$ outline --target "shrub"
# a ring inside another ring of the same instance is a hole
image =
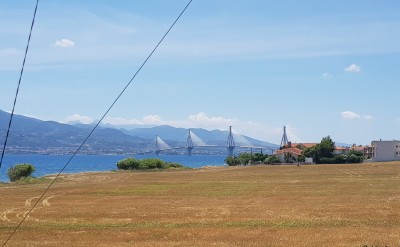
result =
[[[350,154],[352,155],[349,155],[347,159],[348,159],[348,163],[360,163],[362,162],[364,158],[360,156],[356,156],[355,154]]]
[[[11,181],[13,182],[25,177],[29,177],[35,170],[35,167],[31,164],[25,163],[23,164],[18,164],[9,168],[7,172],[7,174],[10,180]]]
[[[139,169],[140,163],[140,161],[134,158],[127,158],[122,160],[121,160],[117,162],[117,165],[118,169],[123,170],[135,170]]]
[[[335,163],[340,164],[345,164],[347,161],[347,155],[341,154],[334,157],[335,160]]]
[[[272,164],[281,163],[279,159],[280,158],[278,158],[275,156],[272,155],[270,156],[267,158],[266,158],[264,162],[268,164]]]
[[[147,158],[149,159],[144,159],[140,161],[139,169],[160,169],[164,168],[165,162],[163,160],[156,158]]]
[[[235,166],[240,165],[241,162],[240,161],[237,157],[233,156],[234,157],[230,156],[228,157],[223,161],[227,164],[229,165],[227,166]]]
[[[177,163],[169,163],[157,158],[151,158],[140,160],[138,160],[134,158],[127,158],[117,162],[117,166],[119,170],[143,170],[158,169],[179,168],[186,168],[182,165]]]
[[[167,162],[165,163],[165,167],[166,169],[173,168],[187,168],[182,165],[178,163],[172,162]]]
[[[336,163],[335,158],[321,157],[318,163],[319,164],[334,164]]]

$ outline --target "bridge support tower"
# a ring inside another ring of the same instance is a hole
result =
[[[229,126],[229,134],[227,142],[228,155],[229,157],[233,156],[233,152],[236,146],[235,145],[235,144],[232,132],[232,126]]]
[[[154,154],[156,155],[160,155],[161,150],[160,147],[159,140],[158,142],[159,137],[157,136],[156,135],[154,149]]]
[[[194,147],[193,142],[191,136],[191,130],[189,129],[187,140],[186,146],[185,146],[187,153],[188,156],[191,156],[192,155],[192,151]]]
[[[289,142],[287,137],[286,130],[286,126],[284,126],[283,129],[283,134],[280,147],[282,148],[287,147]]]

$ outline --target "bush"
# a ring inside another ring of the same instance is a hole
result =
[[[355,155],[356,154],[353,154],[349,155],[347,159],[348,159],[348,163],[362,163],[364,159],[364,157]]]
[[[148,169],[160,169],[164,168],[165,162],[163,160],[156,158],[147,158],[149,159],[144,159],[140,161],[139,169],[145,170]]]
[[[172,162],[166,162],[165,165],[165,169],[176,168],[186,168],[186,167],[178,163]]]
[[[234,157],[230,156],[228,157],[223,161],[227,164],[229,165],[227,166],[235,166],[240,165],[240,161],[237,157],[233,156]]]
[[[334,164],[336,163],[335,158],[321,157],[318,163],[319,164]]]
[[[179,168],[186,168],[182,165],[177,163],[169,163],[157,158],[151,158],[140,160],[138,160],[134,158],[127,158],[117,162],[117,166],[119,170],[143,170],[158,169]]]
[[[347,155],[341,154],[339,155],[338,155],[334,157],[335,161],[335,163],[339,164],[343,164],[347,163]]]
[[[122,160],[121,160],[117,162],[117,165],[118,169],[123,170],[135,170],[139,169],[140,163],[140,161],[134,158],[127,158]]]
[[[274,164],[281,163],[279,159],[280,158],[278,158],[275,156],[272,155],[270,156],[267,158],[266,158],[264,162],[268,164]]]
[[[22,164],[18,164],[9,168],[7,172],[7,174],[11,182],[13,182],[25,177],[29,177],[35,170],[35,167],[31,164],[26,163]]]

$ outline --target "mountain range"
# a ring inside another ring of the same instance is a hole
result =
[[[70,124],[66,124],[53,121],[44,121],[37,119],[20,115],[14,115],[7,146],[7,152],[12,153],[30,153],[53,154],[62,154],[74,152],[90,132],[93,126],[79,123]],[[156,135],[158,136],[172,147],[184,147],[188,136],[188,129],[175,127],[166,125],[146,128],[137,128],[129,129],[107,124],[98,127],[82,148],[81,153],[90,154],[121,154],[145,152],[149,152],[153,150]],[[198,152],[213,154],[225,151],[224,147],[226,143],[228,135],[228,131],[214,130],[211,131],[199,128],[191,129],[193,141],[203,142],[203,144],[221,146],[221,148],[199,148]],[[263,147],[276,150],[279,146],[275,144],[258,140],[245,136],[234,135],[235,140],[237,145]],[[8,125],[10,114],[0,110],[0,146],[3,145]]]

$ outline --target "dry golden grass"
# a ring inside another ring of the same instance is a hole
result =
[[[266,166],[246,167],[210,168],[194,170],[159,172],[119,172],[66,175],[52,188],[7,246],[217,246],[400,246],[400,163],[372,163],[353,165]],[[0,245],[5,240],[16,225],[46,187],[45,183],[28,185],[6,184],[0,185]]]

